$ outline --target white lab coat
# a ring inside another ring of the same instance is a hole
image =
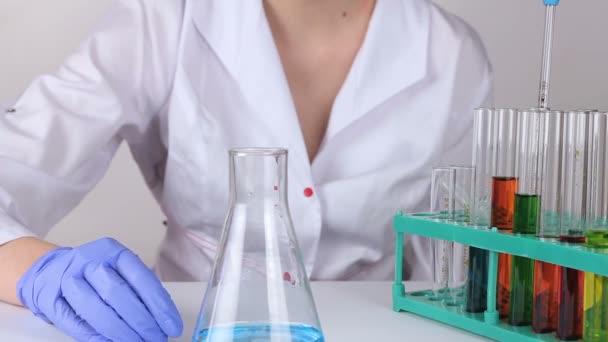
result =
[[[166,281],[204,280],[210,272],[227,207],[228,193],[227,149],[235,147],[284,147],[289,149],[289,204],[308,272],[312,279],[390,279],[393,273],[395,236],[390,225],[396,211],[414,212],[428,209],[431,166],[470,163],[473,108],[488,104],[491,92],[491,69],[479,37],[460,20],[424,0],[378,0],[365,41],[334,104],[325,137],[314,163],[310,164],[288,86],[260,0],[118,0],[105,19],[56,74],[38,77],[14,105],[15,113],[0,113],[0,244],[22,236],[43,235],[82,199],[103,175],[120,143],[126,140],[147,184],[170,221],[155,270]],[[407,275],[416,280],[430,275],[430,250],[424,239],[407,239]],[[315,195],[306,198],[302,191],[309,186]]]

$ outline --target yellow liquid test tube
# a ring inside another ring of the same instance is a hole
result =
[[[596,342],[604,341],[608,341],[608,277],[600,276],[592,273],[586,272],[585,277],[584,312],[583,340]]]
[[[608,139],[608,113],[594,112],[592,119],[591,150],[590,185],[589,208],[586,233],[588,247],[606,251],[608,247],[608,175],[606,167],[608,163],[608,158],[606,154]],[[608,341],[608,277],[586,272],[585,277],[583,335],[584,341]]]

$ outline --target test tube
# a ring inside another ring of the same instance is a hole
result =
[[[455,217],[455,222],[464,225],[469,225],[471,220],[471,207],[473,203],[475,176],[475,168],[470,166],[451,166],[455,173],[454,207]],[[469,258],[469,247],[459,243],[452,243],[452,255],[451,262],[449,266],[450,273],[448,286],[450,291],[450,298],[447,304],[451,306],[460,306],[463,302],[463,297],[466,293]]]
[[[474,126],[473,165],[476,173],[475,182],[475,193],[473,209],[471,215],[472,225],[476,227],[485,229],[490,228],[491,200],[492,192],[492,177],[494,176],[496,160],[495,152],[496,146],[496,135],[495,124],[497,115],[495,110],[490,108],[480,108],[475,110],[474,117]]]
[[[492,178],[491,220],[491,226],[504,230],[513,231],[513,221],[515,194],[517,187],[516,167],[517,125],[517,110],[513,109],[498,109],[497,112],[496,132],[497,136],[496,154],[496,168]]]
[[[515,195],[515,209],[513,221],[513,232],[521,234],[536,234],[539,221],[540,201],[540,174],[539,170],[540,140],[540,111],[533,109],[529,109],[518,112],[517,149],[517,191]],[[512,267],[511,271],[509,324],[516,326],[523,326],[532,324],[533,283],[534,277],[534,259],[512,255],[511,259]]]
[[[488,108],[480,108],[475,110],[474,115],[473,165],[475,169],[475,180],[473,204],[471,215],[471,225],[478,229],[488,229],[490,225],[492,177],[495,170],[495,163],[496,133],[495,128],[496,114],[494,109]],[[469,260],[466,291],[465,311],[475,313],[484,312],[487,307],[487,298],[489,262],[489,251],[470,246],[469,253]]]
[[[590,137],[592,125],[591,112],[583,111],[570,111],[565,115],[564,144],[562,161],[563,165],[562,184],[562,195],[561,228],[560,239],[564,242],[577,243],[581,243],[585,242],[585,222],[588,199],[588,185],[587,180],[589,175],[590,157]]]
[[[454,217],[454,197],[455,169],[448,167],[435,167],[432,171],[431,194],[431,212],[435,215],[434,219],[441,221],[452,221]],[[452,255],[452,242],[438,239],[432,239],[433,261],[433,285],[432,292],[430,296],[430,300],[441,300],[445,298],[446,291],[448,290],[450,262]]]
[[[591,150],[590,155],[591,161],[589,181],[589,208],[586,233],[587,241],[587,246],[595,248],[608,248],[608,241],[606,224],[608,219],[608,178],[606,175],[606,167],[608,166],[607,149],[608,140],[607,136],[608,130],[608,122],[607,113],[603,112],[596,112],[591,114],[592,119]]]
[[[452,221],[454,217],[454,194],[455,170],[450,167],[434,167],[432,171],[431,192],[431,211],[435,220],[446,221]]]
[[[590,200],[589,211],[587,217],[587,227],[586,234],[588,247],[602,249],[608,249],[608,175],[607,171],[608,165],[607,149],[608,139],[608,113],[593,113],[591,159],[592,163],[589,182]],[[608,341],[608,277],[596,275],[588,272],[585,273],[584,312],[583,341]]]
[[[540,111],[540,146],[539,169],[542,176],[540,180],[541,207],[540,212],[540,221],[537,231],[537,236],[542,239],[558,238],[560,234],[561,211],[560,202],[561,194],[562,146],[564,113],[560,111]],[[537,333],[547,333],[555,331],[557,323],[557,303],[558,269],[557,265],[540,261],[535,261],[534,280],[534,303],[532,329]]]
[[[471,225],[471,211],[473,203],[475,180],[475,168],[472,166],[453,166],[450,168],[454,169],[455,175],[454,207],[454,218],[457,223]]]
[[[581,111],[572,111],[567,113],[565,119],[562,180],[563,188],[562,193],[561,230],[560,241],[574,243],[585,243],[585,230],[588,200],[588,182],[590,158],[591,113]],[[557,338],[564,340],[575,340],[582,338],[583,316],[584,272],[566,267],[559,267]]]
[[[498,109],[496,119],[496,169],[493,176],[492,181],[491,218],[491,226],[501,230],[512,231],[513,227],[513,220],[515,205],[515,195],[517,188],[516,166],[517,126],[517,109]],[[509,313],[511,259],[510,255],[501,253],[498,259],[497,306],[498,311],[501,317],[507,317]]]
[[[537,236],[541,238],[557,238],[560,236],[561,210],[561,184],[563,144],[564,116],[564,112],[560,111],[540,111],[540,128],[541,146],[540,151],[541,155],[539,159],[541,172],[542,176],[540,185],[541,189],[541,207],[540,224],[537,231]]]

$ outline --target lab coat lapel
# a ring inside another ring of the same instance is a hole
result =
[[[311,167],[295,107],[278,52],[263,7],[261,0],[203,0],[194,2],[192,15],[196,28],[223,65],[246,101],[243,111],[243,116],[253,116],[256,127],[251,129],[260,129],[258,141],[262,144],[289,148],[289,204],[308,274],[312,274],[312,267],[315,262],[321,229],[319,202],[314,200],[303,200],[303,193],[297,190],[314,186]],[[239,126],[240,131],[247,128]]]
[[[228,72],[234,79],[249,104],[248,108],[243,110],[252,110],[254,113],[244,113],[244,115],[255,115],[257,120],[268,129],[264,132],[272,135],[275,147],[287,147],[290,152],[290,164],[297,167],[289,168],[299,173],[300,179],[307,180],[311,179],[310,166],[307,153],[292,97],[276,46],[261,1],[206,0],[195,2],[192,13],[194,22],[199,32],[220,60]]]
[[[326,135],[326,141],[330,139],[351,124],[397,93],[415,84],[426,76],[429,41],[430,10],[427,0],[378,0],[372,17],[365,40],[354,62],[350,73],[335,102]]]
[[[301,130],[289,88],[261,1],[206,0],[194,2],[192,18],[198,30],[239,86],[258,119],[266,125],[275,136],[277,144],[290,149],[290,161],[305,179],[311,179],[310,166]],[[392,96],[415,84],[426,77],[429,40],[430,10],[428,0],[378,0],[365,39],[346,80],[335,101],[323,145],[327,144],[333,137]],[[324,145],[318,153],[323,152]]]

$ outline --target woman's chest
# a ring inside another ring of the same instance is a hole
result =
[[[321,205],[321,198],[308,199],[303,196],[305,188],[320,189],[316,194],[338,202],[342,198],[357,196],[365,198],[358,189],[372,189],[374,184],[383,182],[375,188],[378,193],[374,198],[382,198],[382,193],[398,193],[395,188],[405,186],[402,179],[419,178],[428,171],[438,156],[446,129],[445,124],[449,109],[448,102],[437,101],[435,95],[442,91],[443,84],[423,81],[416,86],[403,89],[372,108],[361,109],[358,93],[357,75],[353,75],[344,85],[329,117],[328,128],[324,135],[314,162],[310,164],[304,137],[288,85],[277,55],[267,51],[241,57],[251,59],[241,64],[224,60],[203,40],[197,35],[188,44],[178,65],[172,93],[166,113],[161,120],[161,131],[168,153],[163,184],[164,206],[195,227],[208,224],[221,225],[228,202],[228,149],[242,147],[280,147],[289,149],[288,174],[289,200],[293,211],[306,210]],[[380,99],[385,95],[376,90]],[[338,182],[344,186],[331,187]]]

